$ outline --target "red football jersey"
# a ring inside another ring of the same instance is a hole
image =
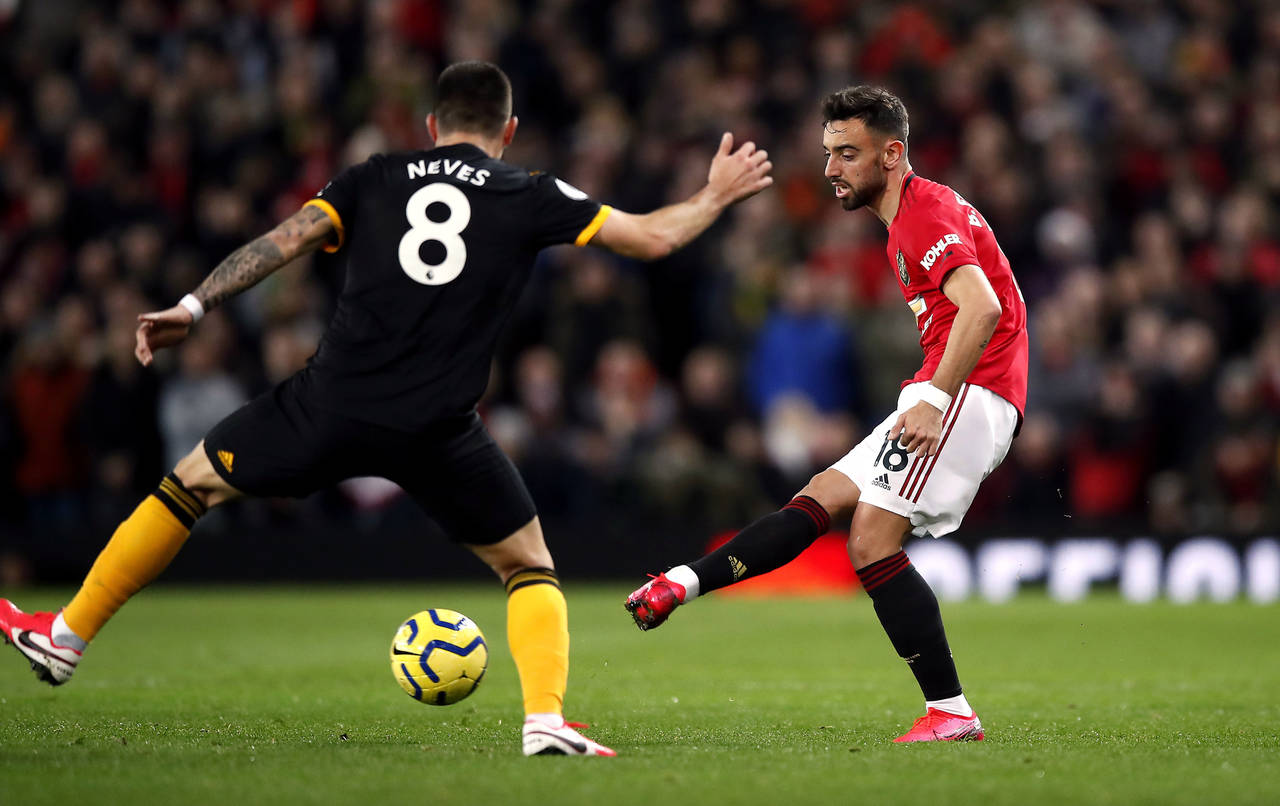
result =
[[[966,382],[984,387],[1011,402],[1022,416],[1025,406],[1028,372],[1027,317],[1025,303],[1009,264],[989,226],[977,210],[952,189],[910,173],[904,178],[898,213],[889,226],[887,252],[905,298],[915,317],[924,354],[923,366],[908,383],[931,380],[943,356],[957,308],[939,288],[950,270],[969,264],[978,265],[986,275],[1002,307],[1002,314],[990,341]]]

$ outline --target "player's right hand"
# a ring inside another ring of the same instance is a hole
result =
[[[888,433],[888,439],[896,442],[911,455],[931,456],[937,453],[940,441],[943,413],[933,405],[921,400],[911,408],[901,413]]]
[[[155,351],[181,342],[188,336],[193,320],[192,313],[179,304],[162,311],[139,314],[138,320],[139,324],[136,333],[135,355],[143,366],[149,366],[153,359]]]
[[[733,151],[733,134],[724,132],[719,148],[712,161],[708,176],[708,185],[726,205],[735,203],[754,195],[772,184],[773,180],[769,174],[772,168],[767,151],[758,148],[750,140]]]

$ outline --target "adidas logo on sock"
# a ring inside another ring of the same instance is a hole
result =
[[[887,473],[885,473],[873,480],[872,485],[887,490],[891,489]]]
[[[737,557],[730,555],[728,559],[735,581],[742,578],[742,577],[746,572],[746,566]]]

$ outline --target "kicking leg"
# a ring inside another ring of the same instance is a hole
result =
[[[201,442],[119,526],[94,563],[77,594],[61,612],[25,614],[6,600],[0,600],[0,628],[6,641],[12,643],[30,661],[39,678],[56,686],[69,680],[87,644],[128,599],[158,576],[178,554],[196,521],[211,507],[241,495],[212,469]]]
[[[722,546],[696,561],[670,569],[633,593],[627,598],[626,607],[642,631],[660,626],[677,606],[687,603],[697,596],[776,569],[792,561],[819,537],[828,531],[832,517],[842,517],[853,511],[859,499],[859,488],[840,471],[829,469],[816,475],[794,499],[781,509],[754,522]]]
[[[537,517],[502,541],[488,545],[467,545],[469,549],[489,565],[504,583],[508,595],[507,632],[508,642],[521,682],[526,718],[523,730],[523,750],[526,755],[558,754],[613,756],[615,752],[582,736],[562,716],[564,694],[567,686],[569,647],[567,608]]]
[[[868,504],[862,504],[855,510],[848,546],[849,554],[864,589],[871,599],[883,627],[898,654],[908,663],[926,700],[926,714],[898,742],[983,738],[982,726],[963,695],[945,633],[936,596],[901,548],[911,523],[907,518]]]

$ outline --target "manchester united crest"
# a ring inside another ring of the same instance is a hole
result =
[[[904,286],[910,285],[910,278],[904,257],[900,249],[898,250],[896,256],[897,268],[899,277]]]

